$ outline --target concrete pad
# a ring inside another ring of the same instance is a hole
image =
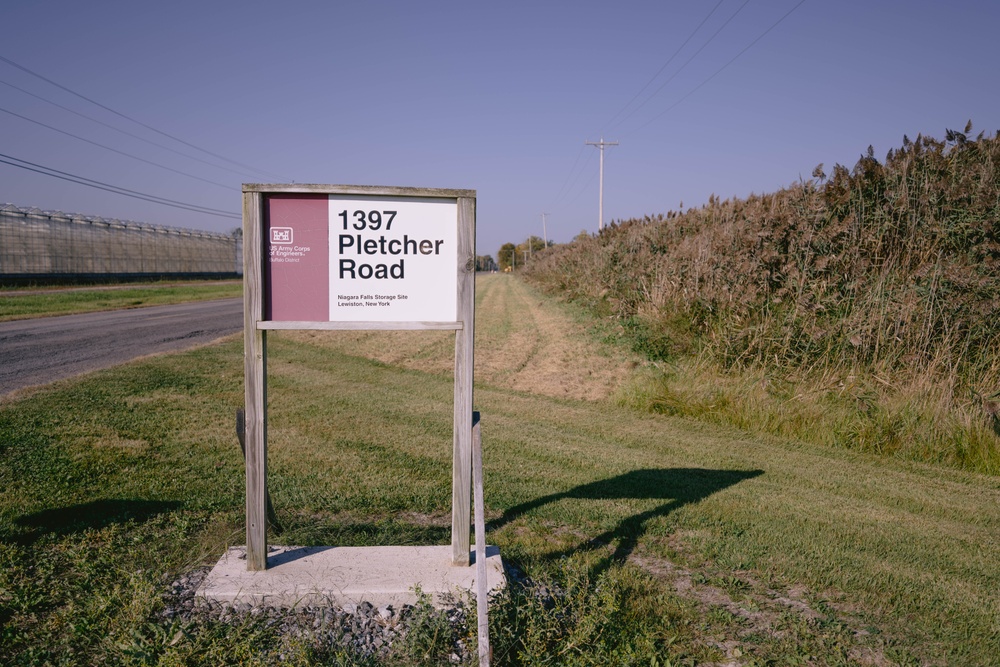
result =
[[[269,549],[267,571],[247,572],[245,547],[230,547],[196,591],[196,597],[229,605],[240,603],[278,607],[317,606],[344,607],[366,601],[376,606],[412,604],[418,599],[413,589],[419,587],[437,605],[446,605],[448,596],[476,590],[476,566],[452,566],[451,546],[326,547],[273,546]],[[491,591],[504,587],[506,581],[499,548],[487,546],[487,587]]]

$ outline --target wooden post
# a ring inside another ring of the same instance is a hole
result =
[[[485,519],[482,449],[482,443],[479,412],[473,412],[472,447],[473,467],[475,542],[476,553],[475,557],[477,590],[477,630],[479,663],[480,667],[490,667],[491,653],[489,639],[488,610],[488,579],[486,563]]]
[[[244,316],[245,362],[246,514],[247,570],[261,571],[267,568],[266,513],[267,454],[266,449],[266,332],[258,328],[258,322],[263,319],[263,263],[265,259],[262,250],[262,194],[257,192],[243,192],[244,257]]]
[[[453,502],[452,535],[453,564],[468,566],[470,561],[472,430],[473,395],[475,286],[475,198],[459,197],[457,201],[458,215],[458,321],[463,325],[456,332],[454,391],[453,463]]]
[[[266,487],[265,488],[265,496],[266,514],[269,530],[274,534],[281,534],[283,530]],[[236,411],[236,428],[237,436],[241,451],[245,462],[246,458],[246,440],[245,436],[246,428],[245,409],[241,408]]]

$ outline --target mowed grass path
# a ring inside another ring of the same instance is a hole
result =
[[[1000,479],[768,439],[669,417],[636,413],[606,400],[568,399],[557,385],[536,393],[516,381],[546,345],[527,346],[524,332],[545,319],[565,323],[565,343],[589,349],[575,369],[571,357],[560,361],[577,384],[594,372],[626,382],[631,361],[600,351],[574,314],[505,275],[479,280],[477,363],[502,350],[528,360],[517,372],[482,371],[474,402],[482,414],[489,538],[531,583],[494,602],[496,664],[1000,664]],[[231,424],[242,399],[242,342],[147,360],[60,384],[0,405],[0,652],[9,664],[279,664],[278,652],[312,663],[327,661],[254,627],[228,632],[215,627],[176,628],[156,616],[163,587],[173,576],[217,559],[229,543],[243,543],[243,466]],[[289,544],[446,544],[449,539],[452,385],[447,373],[366,358],[356,342],[273,334],[270,345],[270,488]],[[450,353],[447,342],[433,341],[410,358]],[[510,312],[537,314],[512,321]]]

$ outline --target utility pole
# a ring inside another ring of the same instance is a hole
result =
[[[546,213],[541,213],[541,215],[543,226],[543,247],[547,250],[547,241],[546,220],[546,216],[550,214]]]
[[[604,174],[604,150],[606,146],[617,146],[619,142],[605,142],[602,137],[599,142],[593,142],[587,141],[584,145],[592,145],[598,147],[600,151],[600,169],[599,204],[599,233],[603,228],[603,196]]]

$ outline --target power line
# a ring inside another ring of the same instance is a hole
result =
[[[585,145],[582,145],[579,150],[575,158],[563,184],[552,201],[552,204],[559,202],[566,192],[568,187],[570,187],[570,181],[574,174],[580,159],[585,149]]]
[[[574,194],[571,197],[568,202],[570,204],[575,203],[582,195],[586,191],[588,183],[587,179],[582,179]],[[593,165],[588,173],[589,177],[594,175],[594,171],[593,167],[597,165]],[[586,172],[580,171],[581,176]]]
[[[710,76],[659,114],[655,116],[635,130],[636,131],[643,129],[668,113],[694,94],[731,65],[739,58],[768,34],[803,4],[807,0],[801,0],[793,7],[725,64]]]
[[[122,118],[170,139],[206,154],[263,175],[271,177],[275,176],[266,172],[230,159],[174,136],[122,113],[41,75],[1,55],[0,60],[79,98]],[[287,180],[280,177],[276,177],[281,180]]]
[[[719,0],[679,47],[661,67],[625,105],[606,124],[617,127],[657,96],[682,71],[713,42],[716,37],[723,31],[748,4],[750,0],[745,0],[679,68],[651,94],[616,123],[616,119],[628,110],[677,57],[721,6],[725,0]],[[695,93],[732,64],[799,8],[806,0],[801,0],[720,68],[665,110],[635,130],[641,130],[670,111]],[[574,174],[582,154],[581,149],[552,204],[559,202],[564,196],[575,184]],[[601,162],[599,170],[601,185],[600,199],[599,228],[603,228],[603,162],[604,146],[618,144],[604,141],[599,142],[585,142],[585,145],[594,145],[601,149]],[[583,191],[582,187],[571,200],[575,201]]]
[[[699,24],[695,28],[680,46],[649,80],[643,86],[608,122],[605,126],[618,127],[611,124],[634,102],[673,61],[701,28],[722,4],[726,0],[719,0],[717,3]],[[623,122],[647,102],[643,102],[634,110],[627,115],[621,122]]]
[[[721,32],[743,9],[750,1],[745,0],[702,45],[698,50],[683,63],[679,69],[675,72],[651,94],[644,99],[641,103],[630,111],[618,123],[613,122],[628,109],[670,64],[701,29],[722,4],[725,0],[719,0],[705,17],[688,36],[682,44],[647,82],[615,115],[607,124],[613,127],[618,127],[654,98],[710,44]],[[603,147],[601,153],[601,198],[603,201]],[[601,203],[601,211],[598,225],[602,227],[603,217],[603,203]],[[572,173],[572,169],[566,180],[567,184]],[[566,182],[560,192],[566,189]]]
[[[730,17],[720,26],[716,30],[695,53],[690,56],[679,68],[650,95],[634,109],[624,118],[619,123],[619,125],[630,117],[654,98],[671,82],[713,41],[746,6],[750,0],[745,0]]]
[[[564,203],[560,205],[560,210],[565,210],[565,207],[569,206],[577,202],[586,190],[590,181],[587,177],[597,175],[597,165],[587,161],[573,180],[573,183],[566,192]],[[588,164],[593,168],[585,169]],[[586,149],[586,143],[581,147]]]
[[[4,108],[0,107],[0,111],[29,122],[76,139],[118,154],[168,171],[230,190],[234,189],[233,186],[220,183],[184,172],[128,153],[79,136],[14,112]]]
[[[128,189],[76,175],[0,153],[0,162],[18,168],[105,191],[150,202],[209,215],[234,219],[241,219],[241,215],[234,212],[211,208],[156,196]]]
[[[63,110],[124,135],[191,160],[219,169],[244,176],[248,175],[246,170],[237,170],[227,166],[214,163],[178,150],[125,130],[48,99],[3,80],[0,80],[0,84],[2,84]]]

